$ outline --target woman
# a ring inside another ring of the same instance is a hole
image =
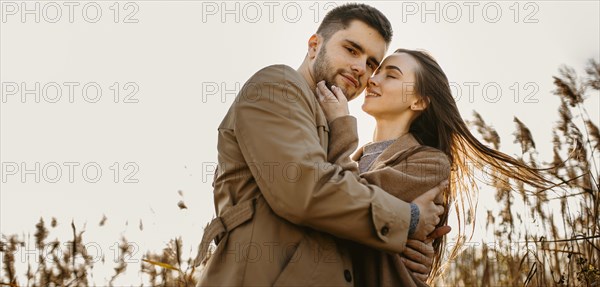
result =
[[[474,170],[480,170],[487,165],[492,168],[492,176],[502,179],[512,178],[537,188],[545,188],[552,184],[540,175],[538,171],[505,154],[487,147],[473,136],[462,118],[453,99],[447,77],[434,59],[424,52],[400,49],[385,59],[368,83],[362,108],[367,113],[375,118],[377,124],[372,142],[359,149],[353,158],[357,161],[361,177],[370,183],[375,184],[397,197],[409,202],[449,176],[450,187],[440,200],[446,207],[458,197],[459,202],[455,204],[459,220],[474,209],[470,199],[476,188]],[[407,269],[408,263],[399,254],[390,254],[354,244],[351,248],[355,270],[356,286],[422,286],[424,277]],[[346,98],[340,88],[332,87],[332,92],[320,85],[317,89],[319,101],[330,124],[330,142],[336,142],[336,146],[347,146],[350,150],[355,139],[351,138],[352,133],[345,133],[339,130],[356,126],[341,125],[336,119],[347,118],[348,110]],[[437,239],[431,243],[435,253],[432,264],[434,275],[428,279],[430,283],[440,272],[440,261],[444,245],[443,239]],[[350,160],[348,151],[332,150],[329,161],[338,163]],[[447,207],[439,226],[446,225],[449,211]],[[460,245],[456,244],[449,258],[454,256]],[[415,253],[415,249],[407,248],[407,252]]]

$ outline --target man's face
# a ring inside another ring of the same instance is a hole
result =
[[[349,100],[356,98],[365,88],[368,80],[376,69],[383,58],[387,49],[387,46],[382,36],[374,29],[360,21],[354,20],[346,29],[335,32],[330,38],[327,43],[317,46],[318,52],[312,66],[312,71],[314,78],[317,83],[324,80],[329,88],[333,85],[341,88],[344,93]]]

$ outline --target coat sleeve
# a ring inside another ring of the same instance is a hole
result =
[[[403,252],[406,242],[410,218],[410,208],[409,204],[392,196],[377,186],[362,183],[356,174],[341,167],[327,163],[327,155],[321,144],[319,133],[323,133],[324,127],[317,126],[315,116],[318,103],[312,93],[301,92],[303,83],[295,83],[288,77],[281,77],[281,70],[270,69],[255,75],[242,89],[233,107],[236,119],[234,125],[235,134],[246,163],[253,165],[251,172],[267,203],[277,215],[295,224],[306,226],[331,234],[337,237],[352,240],[371,247],[390,252]]]
[[[367,183],[376,185],[400,199],[409,202],[413,201],[418,196],[434,187],[443,180],[448,178],[450,173],[450,164],[446,155],[441,151],[431,148],[415,153],[405,158],[401,155],[397,155],[396,159],[390,159],[384,167],[375,169],[361,174],[361,178]],[[357,124],[355,118],[351,116],[344,116],[333,120],[330,124],[330,134],[328,156],[328,161],[344,167],[348,170],[358,173],[357,163],[350,158],[351,153],[356,149],[358,142]],[[441,203],[441,198],[437,198],[438,203]]]
[[[355,117],[348,115],[333,120],[329,125],[330,132],[329,135],[329,142],[327,158],[328,162],[339,165],[346,170],[354,172],[357,174],[359,172],[357,163],[352,160],[350,156],[356,149],[358,145],[358,141],[357,122]]]

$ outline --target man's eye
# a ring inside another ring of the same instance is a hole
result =
[[[396,79],[396,77],[388,74],[387,77],[388,78]]]
[[[355,50],[351,48],[347,48],[347,49],[352,55],[356,55],[356,51]]]

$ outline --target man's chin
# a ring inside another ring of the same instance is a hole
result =
[[[357,97],[359,94],[353,86],[351,87],[350,87],[345,83],[341,82],[343,83],[336,82],[335,85],[340,88],[346,97],[348,101],[353,99]]]
[[[340,88],[346,97],[348,101],[352,100],[356,98],[357,98],[360,93],[361,92],[357,92],[356,88],[354,86],[350,85],[342,80],[342,81],[337,80],[339,79],[333,79],[335,80],[331,81],[326,80],[325,83],[329,90],[332,90],[332,85],[334,85]]]
[[[357,98],[360,93],[358,92],[353,88],[349,89],[350,88],[342,88],[342,90],[348,101],[352,100],[356,98]]]

